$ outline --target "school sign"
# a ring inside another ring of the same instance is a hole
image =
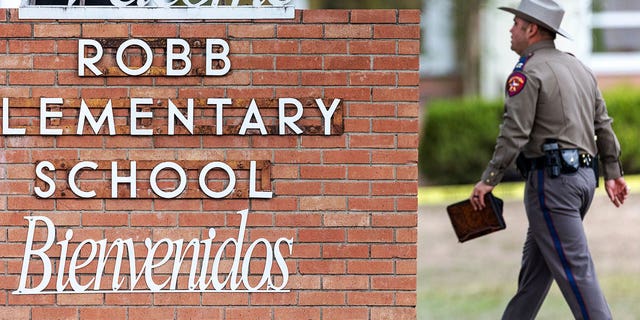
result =
[[[32,6],[0,10],[0,93],[2,112],[0,187],[0,319],[139,319],[415,319],[416,285],[419,11],[409,10],[295,10],[284,1],[254,1],[253,6],[230,4],[124,2],[117,0],[109,6]]]

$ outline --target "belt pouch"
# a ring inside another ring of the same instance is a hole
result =
[[[580,166],[579,153],[577,149],[563,149],[560,150],[562,161],[562,171],[565,173],[572,173],[577,172]]]

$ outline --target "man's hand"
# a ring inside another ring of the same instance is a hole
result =
[[[628,196],[630,190],[623,177],[618,177],[620,178],[605,180],[605,188],[610,200],[616,207],[620,207]]]
[[[484,199],[486,194],[490,192],[494,189],[494,186],[489,185],[481,181],[475,185],[475,186],[471,194],[470,199],[471,203],[474,208],[474,210],[478,211],[484,209],[486,205]]]

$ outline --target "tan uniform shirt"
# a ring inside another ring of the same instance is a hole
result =
[[[489,185],[495,186],[500,182],[508,166],[514,162],[519,152],[523,152],[525,157],[532,158],[543,156],[542,146],[546,139],[556,139],[561,148],[576,148],[593,156],[598,153],[603,164],[602,171],[605,179],[615,179],[623,174],[619,161],[620,149],[619,143],[611,127],[612,119],[608,116],[605,103],[598,88],[595,77],[591,71],[572,55],[557,50],[553,41],[543,41],[534,44],[525,50],[522,57],[528,57],[524,66],[517,66],[507,82],[506,88],[507,92],[503,117],[493,156],[482,176],[482,181]]]

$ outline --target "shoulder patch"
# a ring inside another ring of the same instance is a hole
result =
[[[510,98],[520,93],[523,89],[526,83],[527,79],[525,75],[519,72],[515,72],[511,74],[511,75],[508,79],[507,83],[506,84],[506,92]]]

